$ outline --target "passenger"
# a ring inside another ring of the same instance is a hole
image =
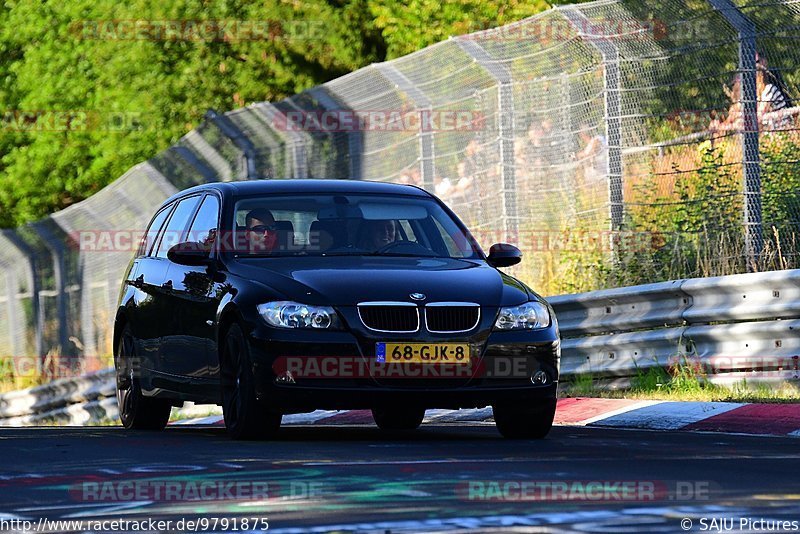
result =
[[[364,230],[361,248],[369,250],[378,250],[385,247],[395,241],[397,235],[396,222],[393,220],[372,220],[364,222]]]

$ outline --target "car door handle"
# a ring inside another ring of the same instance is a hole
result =
[[[142,288],[144,285],[144,276],[143,274],[128,283],[133,287],[138,288]]]
[[[168,280],[162,284],[162,288],[169,290],[172,290],[173,288],[173,284],[172,280]]]

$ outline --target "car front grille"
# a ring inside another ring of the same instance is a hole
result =
[[[389,304],[378,304],[366,303],[358,305],[358,312],[362,322],[367,328],[378,331],[389,332],[416,332],[419,328],[419,315],[417,305]]]
[[[480,317],[480,306],[464,303],[441,304],[436,303],[428,305],[425,309],[426,327],[429,332],[465,332],[474,329],[478,324]]]

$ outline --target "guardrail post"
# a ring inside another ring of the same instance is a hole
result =
[[[716,9],[737,32],[739,40],[738,55],[739,71],[741,78],[741,102],[743,117],[742,146],[744,210],[745,240],[748,270],[753,271],[757,270],[757,261],[763,249],[763,240],[759,138],[756,51],[756,25],[744,15],[731,0],[709,0],[710,4]]]
[[[492,58],[488,52],[474,39],[455,38],[456,43],[463,50],[477,63],[486,70],[489,74],[498,84],[498,110],[500,149],[502,217],[504,229],[506,236],[513,236],[516,240],[518,233],[518,215],[516,201],[516,194],[515,157],[514,153],[515,113],[513,95],[513,77],[509,69],[502,63]]]
[[[414,103],[418,111],[432,113],[432,101],[401,72],[390,63],[382,63],[374,67],[399,90],[406,94]],[[420,169],[425,189],[433,192],[434,186],[434,145],[433,132],[424,127],[425,121],[420,120],[419,144],[420,150]]]
[[[256,160],[256,151],[250,139],[226,117],[217,113],[215,110],[209,108],[204,117],[216,125],[223,134],[227,137],[242,151],[244,158],[244,162],[243,177],[248,180],[258,179],[259,177]]]
[[[556,7],[573,27],[578,35],[595,48],[600,54],[603,62],[604,84],[604,100],[608,151],[607,174],[609,182],[608,190],[610,223],[611,231],[618,231],[622,228],[624,204],[623,200],[621,110],[619,52],[615,43],[607,37],[588,33],[585,31],[593,26],[590,20],[585,14],[575,7]]]

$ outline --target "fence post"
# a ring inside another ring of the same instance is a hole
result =
[[[623,222],[624,206],[622,176],[622,146],[620,80],[619,53],[617,46],[612,40],[605,36],[587,33],[586,30],[595,26],[585,14],[575,7],[559,7],[558,9],[572,26],[578,35],[595,48],[600,54],[603,62],[604,84],[604,99],[608,153],[607,174],[609,182],[609,203],[611,230],[616,231],[620,230]]]
[[[361,180],[363,176],[362,171],[362,143],[361,132],[356,128],[347,132],[348,148],[348,152],[350,167],[350,175],[348,179]],[[308,90],[308,93],[324,108],[329,111],[342,111],[348,109],[331,96],[328,89],[323,85]]]
[[[0,267],[5,271],[7,300],[6,301],[6,310],[8,321],[7,325],[9,338],[11,345],[9,348],[14,359],[23,355],[23,346],[24,336],[17,335],[22,329],[19,328],[19,318],[16,312],[18,292],[19,287],[13,265],[0,258]]]
[[[432,113],[432,104],[429,98],[418,88],[401,72],[390,63],[383,63],[375,66],[380,73],[413,101],[418,111]],[[419,144],[420,150],[420,170],[425,190],[434,191],[434,145],[433,132],[425,127],[426,121],[420,120]]]
[[[174,145],[168,149],[187,162],[202,175],[207,182],[212,182],[217,180],[217,175],[215,171],[203,162],[190,150],[186,146]]]
[[[710,4],[722,15],[738,34],[738,54],[739,72],[741,76],[741,101],[743,117],[742,148],[744,208],[745,241],[748,270],[753,271],[757,270],[757,261],[763,249],[763,240],[759,137],[756,53],[756,25],[744,15],[731,0],[709,0]]]
[[[268,102],[262,102],[252,107],[256,112],[260,114],[273,130],[276,131],[275,124],[286,124],[286,130],[280,134],[286,141],[286,155],[292,166],[292,178],[305,179],[309,177],[308,158],[306,147],[310,144],[306,134],[297,131],[293,131],[289,125],[290,121],[286,119],[284,113],[273,104]]]
[[[502,186],[501,197],[502,220],[507,239],[511,235],[514,240],[518,240],[518,219],[516,193],[515,157],[514,153],[515,113],[513,95],[513,77],[509,69],[502,63],[492,58],[488,52],[474,39],[456,38],[456,42],[460,48],[473,58],[475,62],[485,69],[498,85],[498,110],[500,149],[501,182]]]
[[[27,261],[29,275],[29,290],[31,294],[32,313],[34,325],[34,348],[35,356],[38,361],[43,361],[44,355],[42,354],[43,346],[43,323],[40,311],[40,289],[36,273],[36,261],[34,253],[28,245],[12,230],[0,230],[0,232],[19,252]],[[14,298],[18,298],[18,287]]]
[[[227,137],[242,151],[244,159],[244,178],[248,180],[259,179],[256,160],[256,151],[250,139],[226,117],[217,113],[215,110],[209,108],[204,117],[216,125],[223,134]]]
[[[40,221],[31,225],[32,230],[40,237],[51,253],[53,265],[54,283],[56,294],[57,320],[58,326],[58,355],[67,356],[69,340],[67,320],[66,261],[66,248],[63,242],[58,240],[45,225],[45,221]]]

